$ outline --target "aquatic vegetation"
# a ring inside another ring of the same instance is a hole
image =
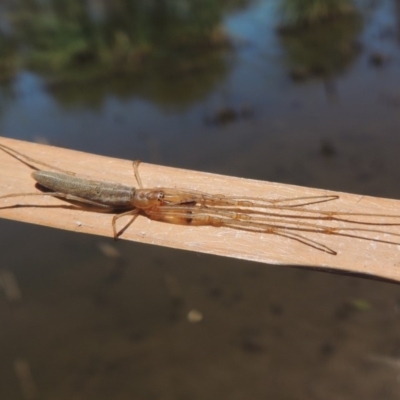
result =
[[[0,35],[0,84],[11,80],[16,73],[18,68],[19,62],[16,50],[14,41],[9,37],[5,35]]]
[[[227,35],[220,28],[223,6],[211,1],[186,1],[172,2],[168,1],[148,2],[129,0],[115,2],[99,2],[89,7],[86,1],[72,0],[66,3],[53,0],[44,3],[24,0],[21,5],[10,10],[10,20],[14,33],[14,39],[24,47],[24,61],[30,68],[50,72],[59,72],[76,67],[101,66],[110,71],[129,72],[141,66],[144,59],[150,56],[161,57],[172,51],[191,52],[199,47],[203,49],[227,45]]]
[[[227,70],[225,54],[231,47],[229,38],[222,24],[225,11],[240,8],[252,0],[226,0],[219,2],[208,0],[192,0],[145,2],[138,0],[122,0],[115,2],[100,0],[95,2],[78,0],[63,2],[59,0],[19,0],[18,5],[12,2],[7,7],[7,12],[4,16],[10,31],[9,39],[15,44],[14,51],[18,65],[42,76],[48,89],[56,96],[62,91],[63,102],[73,102],[76,91],[81,91],[83,85],[92,85],[91,91],[118,92],[121,96],[142,90],[144,78],[151,76],[152,100],[175,104],[197,99],[206,94],[209,88],[221,79]],[[95,96],[86,91],[92,102]],[[0,61],[0,80],[2,66]],[[13,60],[9,56],[7,63]]]
[[[280,9],[282,18],[283,20],[280,27],[280,30],[294,30],[315,24],[326,20],[330,20],[338,17],[355,13],[355,8],[352,0],[282,0]]]
[[[280,39],[283,46],[286,50],[288,63],[291,75],[294,80],[305,80],[311,77],[330,77],[336,75],[344,70],[355,58],[359,54],[360,46],[357,41],[357,36],[360,32],[362,27],[362,20],[358,15],[353,14],[345,17],[334,19],[322,24],[310,25],[297,30],[285,30],[281,31]]]

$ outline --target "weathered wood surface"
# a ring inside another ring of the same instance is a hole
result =
[[[393,280],[400,282],[400,245],[392,245],[331,235],[311,234],[306,235],[336,250],[338,255],[330,255],[289,239],[273,235],[248,232],[226,228],[190,226],[182,226],[153,221],[141,216],[123,233],[120,239],[140,242],[255,261],[270,264],[284,264],[342,271]],[[327,191],[290,185],[252,180],[160,166],[142,163],[139,168],[145,187],[164,187],[192,189],[212,193],[269,198],[276,198],[336,194],[340,196],[340,200],[311,206],[317,210],[341,211],[400,215],[400,201]],[[0,208],[17,203],[38,205],[34,207],[1,208],[0,217],[83,233],[112,237],[111,214],[59,207],[53,207],[69,204],[48,195],[1,200]],[[91,179],[113,181],[136,186],[131,161],[111,158],[39,144],[25,142],[0,137],[0,143],[15,149],[33,158]],[[0,196],[7,194],[37,191],[30,168],[0,150]],[[382,228],[400,234],[400,227]],[[126,221],[119,220],[119,227]],[[382,233],[375,236],[382,238]]]

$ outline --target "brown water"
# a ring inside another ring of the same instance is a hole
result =
[[[0,220],[0,270],[14,273],[23,299],[14,302],[0,289],[0,399],[150,399],[398,399],[400,394],[400,289],[397,285],[350,277],[252,263],[137,244],[114,241]],[[388,1],[364,3],[361,20],[337,29],[344,35],[342,46],[353,46],[347,58],[332,57],[329,68],[317,58],[311,61],[318,73],[300,82],[290,79],[290,71],[299,67],[307,37],[299,43],[288,43],[276,34],[273,1],[227,10],[220,19],[234,40],[233,49],[216,52],[205,67],[164,75],[152,68],[139,79],[100,80],[86,85],[49,85],[45,75],[23,68],[0,89],[0,134],[27,140],[45,139],[52,144],[119,157],[226,174],[400,199],[399,137],[400,117],[399,3]],[[16,372],[19,359],[28,364],[35,389],[21,387],[30,381]],[[188,321],[190,310],[201,312],[202,320],[197,323]],[[331,41],[324,39],[325,50],[317,50],[327,58]],[[380,67],[370,59],[378,54],[385,57]]]

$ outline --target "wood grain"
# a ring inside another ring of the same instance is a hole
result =
[[[337,256],[331,255],[314,249],[292,240],[274,235],[247,232],[227,228],[182,226],[153,221],[141,216],[124,233],[120,239],[129,240],[174,248],[225,256],[271,264],[282,264],[347,272],[400,282],[400,245],[393,245],[331,235],[307,234],[310,238],[317,240],[338,252]],[[400,215],[400,201],[266,182],[172,168],[142,163],[140,167],[141,176],[145,187],[166,187],[197,190],[214,193],[276,199],[290,197],[336,194],[341,197],[337,201],[311,206],[316,210],[340,211]],[[1,208],[0,217],[83,233],[112,237],[111,219],[113,215],[108,214],[62,207],[69,203],[49,196],[37,196],[1,200],[0,207],[6,207],[17,203],[36,205],[32,207]],[[111,158],[39,144],[0,138],[1,143],[33,158],[91,179],[113,181],[135,186],[131,161]],[[0,195],[37,191],[29,168],[0,150]],[[400,225],[383,229],[400,234]],[[119,221],[120,228],[123,221]],[[375,235],[382,238],[382,234]]]

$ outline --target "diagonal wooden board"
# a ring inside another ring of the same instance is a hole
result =
[[[338,255],[330,255],[289,239],[274,235],[248,232],[221,227],[201,226],[183,226],[152,221],[141,215],[123,234],[120,239],[128,240],[272,264],[281,264],[334,270],[366,275],[400,282],[400,245],[393,245],[331,235],[311,234],[307,236],[324,244],[337,251]],[[196,190],[217,194],[247,196],[273,199],[332,194],[340,195],[340,199],[332,202],[313,205],[314,210],[358,212],[400,215],[400,201],[329,191],[276,183],[259,181],[141,163],[140,172],[145,187],[166,187]],[[0,209],[0,217],[83,233],[112,237],[111,214],[59,207],[68,204],[49,195],[0,200],[0,208],[14,204],[52,205],[58,207],[25,207]],[[38,160],[91,179],[119,182],[136,187],[131,161],[106,157],[39,144],[31,143],[0,137],[0,143]],[[29,167],[0,150],[0,195],[37,191]],[[400,234],[400,226],[379,228]],[[378,238],[387,238],[384,234],[374,234]],[[126,221],[119,220],[119,227]]]

